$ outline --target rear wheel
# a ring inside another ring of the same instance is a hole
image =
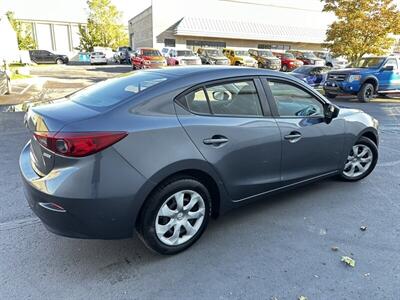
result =
[[[359,101],[364,103],[369,102],[373,99],[375,91],[375,90],[374,86],[370,83],[364,83],[362,87],[357,96]]]
[[[56,61],[57,64],[60,65],[64,63],[65,62],[61,59],[59,57]]]
[[[356,181],[364,178],[372,172],[376,165],[378,157],[378,150],[376,144],[371,140],[365,137],[361,137],[355,144],[350,151],[342,171],[340,175],[343,180],[350,181]]]
[[[282,71],[285,72],[289,71],[288,70],[288,69],[287,65],[283,65],[282,67]]]
[[[194,178],[186,177],[181,177],[169,181],[165,184],[161,186],[150,196],[142,210],[138,225],[138,232],[147,247],[156,252],[163,254],[176,254],[188,248],[198,240],[204,231],[206,229],[211,211],[211,199],[207,188],[201,183]]]

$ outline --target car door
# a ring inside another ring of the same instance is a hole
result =
[[[315,92],[299,83],[286,79],[265,78],[263,81],[270,102],[271,108],[281,132],[282,138],[282,167],[281,171],[283,184],[288,184],[309,178],[332,173],[337,171],[340,165],[340,160],[342,156],[344,144],[344,120],[337,118],[333,119],[330,123],[326,122],[324,115],[324,101]]]
[[[281,137],[276,121],[270,115],[265,96],[259,79],[249,78],[243,78],[215,82],[207,85],[194,88],[178,99],[177,112],[179,120],[192,140],[203,156],[216,170],[223,182],[231,198],[236,202],[262,193],[271,189],[276,188],[280,181]]]
[[[48,51],[42,51],[42,59],[43,63],[54,63],[55,61],[55,59],[54,54]]]
[[[378,77],[380,85],[379,86],[379,90],[400,90],[400,71],[397,59],[394,57],[388,59],[381,69],[379,74]]]

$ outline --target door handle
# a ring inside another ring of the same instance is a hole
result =
[[[285,140],[287,140],[292,143],[294,143],[298,141],[302,138],[302,134],[300,132],[294,131],[289,134],[285,136],[284,135]]]
[[[211,138],[208,138],[203,140],[203,143],[206,145],[211,145],[218,146],[222,144],[224,144],[228,142],[228,140],[225,136],[215,135]]]

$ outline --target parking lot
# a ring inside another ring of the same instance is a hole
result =
[[[400,213],[399,191],[400,185],[400,101],[395,99],[382,99],[366,104],[340,98],[336,103],[343,106],[361,108],[380,120],[380,156],[377,168],[368,178],[356,183],[346,183],[330,179],[295,190],[274,196],[231,212],[212,222],[201,240],[186,252],[172,257],[155,255],[149,252],[137,238],[115,241],[69,239],[49,233],[30,210],[23,194],[18,168],[19,152],[30,136],[23,125],[23,113],[0,113],[0,153],[1,159],[0,180],[0,294],[2,299],[16,298],[23,299],[37,298],[46,299],[74,298],[79,299],[155,299],[296,299],[302,295],[312,299],[395,299],[399,297],[400,254],[399,249],[400,226],[398,220]],[[340,261],[343,255],[354,257],[356,264],[353,269]],[[361,225],[368,228],[364,231],[360,230]]]

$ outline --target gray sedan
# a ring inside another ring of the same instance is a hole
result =
[[[216,217],[231,209],[289,188],[331,176],[337,176],[346,181],[355,181],[366,177],[374,168],[378,158],[378,121],[360,110],[338,108],[299,79],[280,73],[257,68],[209,67],[187,67],[140,71],[102,82],[51,104],[32,108],[26,113],[25,122],[33,136],[20,155],[20,167],[29,205],[50,231],[69,237],[110,239],[131,237],[136,230],[149,248],[163,254],[175,254],[191,246],[204,232],[210,217]]]

